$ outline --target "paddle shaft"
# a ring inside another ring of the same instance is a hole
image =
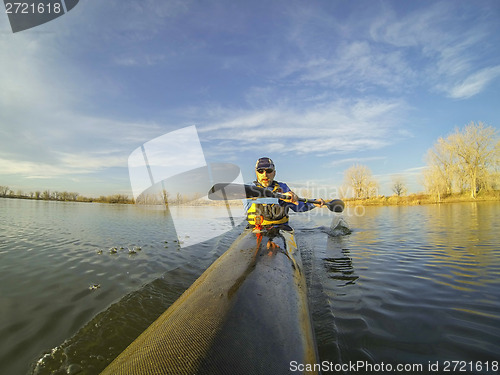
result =
[[[250,198],[262,198],[260,197],[276,198],[284,200],[290,200],[289,196],[282,193],[274,192],[265,188],[253,185],[229,183],[220,183],[214,185],[210,190],[208,196],[210,199],[219,200],[241,199]],[[337,212],[342,212],[344,208],[344,201],[337,199],[325,202],[324,205],[328,207],[330,211]],[[302,198],[298,197],[296,200],[307,203],[320,204],[321,201],[314,199]]]
[[[328,207],[331,211],[336,212],[342,212],[344,208],[344,202],[338,199],[335,199],[331,201],[324,201],[324,205]],[[300,201],[306,203],[321,204],[321,200],[297,197],[297,201]],[[290,197],[284,194],[279,193],[275,193],[277,199],[289,200],[291,198]]]

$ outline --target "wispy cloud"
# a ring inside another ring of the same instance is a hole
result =
[[[385,160],[388,158],[384,156],[374,156],[372,157],[358,157],[341,159],[330,162],[327,166],[331,167],[335,167],[340,165],[353,164],[362,164],[368,162],[380,160]]]
[[[93,155],[87,154],[78,154],[58,153],[56,163],[50,163],[37,161],[27,160],[6,159],[0,158],[0,175],[17,175],[32,179],[45,179],[64,176],[70,176],[96,173],[108,168],[117,167],[123,167],[127,161],[126,157],[109,155],[98,153]]]
[[[0,175],[20,175],[29,178],[49,178],[60,175],[64,174],[65,169],[46,163],[40,163],[31,161],[27,161],[7,159],[0,158]]]
[[[297,74],[301,83],[313,82],[323,86],[342,88],[362,92],[369,91],[375,88],[383,88],[393,92],[398,92],[405,88],[414,81],[415,74],[404,58],[401,52],[395,50],[389,51],[380,50],[366,41],[355,41],[340,45],[332,55],[301,62],[291,62],[286,70],[287,74],[292,75]]]
[[[500,65],[492,67],[483,69],[466,77],[462,82],[456,84],[449,88],[448,92],[450,97],[459,99],[468,98],[475,95],[479,93],[491,82],[499,77],[500,77]]]
[[[261,147],[263,143],[275,152],[306,154],[320,156],[345,152],[352,152],[370,149],[378,149],[396,141],[400,137],[397,133],[399,115],[408,108],[403,101],[391,100],[366,99],[351,102],[343,100],[325,103],[315,107],[301,109],[291,103],[287,106],[283,106],[261,111],[260,110],[232,113],[229,109],[221,117],[227,120],[219,122],[215,119],[211,119],[209,125],[199,127],[200,134],[212,144],[212,152],[217,151],[221,153],[229,152],[227,144],[229,140],[234,149],[249,150]]]
[[[468,22],[467,27],[457,21],[464,10],[449,2],[437,2],[431,6],[414,11],[402,17],[391,11],[373,23],[371,27],[371,35],[374,40],[393,46],[412,57],[412,69],[418,73],[413,77],[428,85],[431,90],[441,92],[450,97],[464,99],[468,98],[481,92],[487,84],[498,77],[498,65],[487,66],[489,59],[489,49],[479,47],[496,43],[491,40],[491,26],[498,24],[496,19],[487,19],[478,8],[473,7],[469,10],[474,12],[477,22]]]
[[[342,89],[346,92],[379,92],[381,88],[393,94],[405,92],[420,87],[433,91],[437,91],[454,98],[468,98],[481,92],[487,84],[498,76],[496,64],[488,66],[489,50],[478,46],[489,45],[494,48],[495,42],[491,40],[491,26],[498,21],[493,16],[489,18],[471,5],[475,13],[476,23],[464,25],[457,21],[464,10],[449,2],[436,2],[430,6],[418,8],[410,12],[399,14],[389,6],[371,8],[370,12],[362,13],[355,23],[350,18],[342,19],[334,15],[316,15],[314,28],[336,30],[338,34],[347,36],[337,42],[333,33],[329,45],[322,40],[323,45],[316,41],[318,35],[310,32],[302,32],[303,26],[299,24],[291,31],[292,39],[301,53],[289,59],[286,63],[282,73],[283,78],[330,88]],[[311,18],[311,12],[305,14]]]
[[[419,167],[408,168],[404,170],[403,169],[403,173],[409,173],[407,174],[415,173],[419,173],[423,171],[423,170],[427,168],[427,166],[421,166]]]
[[[448,24],[454,7],[451,3],[435,2],[431,6],[419,8],[411,12],[407,12],[404,14],[399,14],[393,9],[389,7],[385,7],[378,12],[371,15],[368,26],[370,35],[373,40],[377,42],[404,48],[419,47],[434,49],[444,41],[453,36],[449,33],[443,33],[444,29]],[[442,24],[446,21],[446,25]]]
[[[142,67],[147,67],[157,65],[161,63],[166,60],[166,56],[162,54],[147,54],[143,55],[132,54],[124,56],[116,57],[113,62],[117,65],[133,67],[139,66]]]

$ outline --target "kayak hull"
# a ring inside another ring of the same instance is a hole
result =
[[[247,228],[228,250],[206,270],[190,288],[123,352],[101,374],[284,374],[291,372],[291,364],[319,364],[307,299],[307,288],[300,258],[293,231],[279,231],[254,233]]]

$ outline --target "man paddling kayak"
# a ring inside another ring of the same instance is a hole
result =
[[[250,198],[259,198],[248,203],[249,219],[253,219],[254,225],[246,229],[233,243],[196,281],[193,285],[103,371],[101,375],[159,374],[178,375],[205,375],[209,374],[262,375],[287,374],[317,375],[319,361],[307,296],[307,284],[299,250],[293,231],[288,225],[288,208],[301,213],[317,206],[327,206],[331,212],[341,213],[345,204],[339,199],[328,201],[299,198],[285,184],[274,181],[275,173],[274,163],[268,158],[260,158],[256,165],[257,180],[253,186],[230,183],[217,183],[208,192],[209,199],[222,201]],[[261,213],[266,214],[266,221],[259,231],[255,222]],[[268,204],[260,200],[264,197],[275,199]],[[300,366],[292,371],[293,363]],[[262,256],[266,251],[268,256]]]
[[[261,187],[290,197],[290,199],[283,200],[279,199],[276,203],[261,203],[250,200],[245,200],[244,207],[247,213],[247,220],[250,227],[264,227],[278,226],[280,229],[291,230],[288,224],[289,219],[288,212],[290,208],[295,212],[305,212],[314,208],[323,206],[326,202],[322,199],[318,199],[316,203],[309,203],[298,201],[297,195],[288,187],[286,183],[275,181],[276,171],[275,165],[271,159],[267,157],[262,157],[257,160],[255,168],[257,180],[252,183],[256,186]]]

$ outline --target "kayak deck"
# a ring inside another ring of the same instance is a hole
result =
[[[318,364],[316,348],[307,301],[307,290],[301,262],[293,231],[283,231],[255,233],[247,229],[237,239],[228,250],[207,269],[188,290],[101,373],[104,374],[289,374],[292,360],[300,364]],[[267,246],[271,237],[273,246]]]

